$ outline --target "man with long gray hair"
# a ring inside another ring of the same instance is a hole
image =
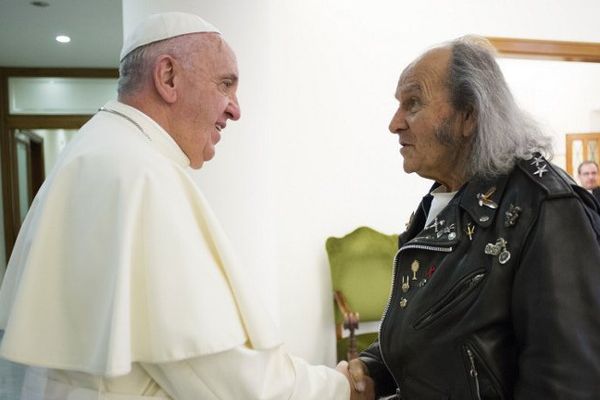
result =
[[[388,128],[398,136],[405,169],[435,182],[416,210],[405,232],[400,236],[390,300],[381,325],[379,340],[348,365],[356,390],[363,390],[363,377],[370,376],[375,382],[376,395],[395,395],[402,399],[593,399],[600,393],[600,211],[588,192],[577,186],[565,173],[548,161],[552,143],[515,103],[487,41],[477,37],[463,37],[427,51],[402,72],[395,95],[400,104]]]

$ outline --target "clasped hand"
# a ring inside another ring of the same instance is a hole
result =
[[[364,363],[358,359],[354,359],[349,362],[345,361],[341,361],[336,367],[337,371],[345,375],[349,382],[351,390],[350,400],[375,400],[374,385],[373,380],[368,376],[366,367]]]

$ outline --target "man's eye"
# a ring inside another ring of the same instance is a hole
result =
[[[405,108],[410,112],[414,112],[417,111],[419,106],[420,106],[420,102],[418,98],[414,97],[412,97],[408,99],[405,104]]]

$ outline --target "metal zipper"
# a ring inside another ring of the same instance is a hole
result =
[[[452,305],[460,301],[470,294],[473,288],[474,288],[482,281],[486,274],[481,269],[474,274],[471,274],[461,280],[442,297],[443,298],[431,307],[415,321],[413,325],[414,329],[420,329],[432,322],[432,318],[436,317],[436,321],[442,310],[445,310]]]
[[[385,308],[382,316],[378,334],[380,350],[379,352],[381,356],[382,361],[388,371],[389,371],[393,378],[397,388],[399,388],[399,385],[395,378],[394,374],[392,374],[383,354],[382,347],[382,336],[381,334],[384,320],[390,305],[393,297],[397,271],[398,257],[403,248],[399,248],[394,257],[393,264],[393,271],[391,288],[389,298]]]
[[[469,359],[470,367],[469,373],[470,375],[473,379],[475,384],[476,400],[481,400],[480,389],[479,381],[478,376],[478,372],[475,363],[475,359],[472,351],[467,347],[465,347]]]
[[[389,298],[381,318],[382,323],[380,325],[378,334],[380,349],[380,353],[383,363],[388,370],[391,371],[389,367],[381,350],[382,336],[381,334],[383,326],[383,322],[386,316],[393,297],[397,272],[397,267],[399,254],[404,250],[411,249],[419,249],[431,251],[448,252],[452,252],[453,248],[451,247],[445,247],[431,246],[415,244],[409,244],[398,249],[394,257],[393,264],[393,271],[391,288]],[[399,387],[398,383],[393,373],[392,376],[396,384],[396,387]]]
[[[453,251],[453,247],[445,247],[433,246],[417,244],[409,244],[405,246],[403,246],[400,250],[399,248],[399,252],[403,250],[410,249],[419,249],[431,251],[444,252],[448,252],[448,253]]]

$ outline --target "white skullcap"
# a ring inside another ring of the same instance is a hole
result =
[[[221,33],[218,29],[195,14],[180,12],[165,12],[167,13],[154,14],[149,16],[134,29],[125,40],[120,55],[120,62],[132,51],[141,46],[182,35],[186,34],[208,32]]]

